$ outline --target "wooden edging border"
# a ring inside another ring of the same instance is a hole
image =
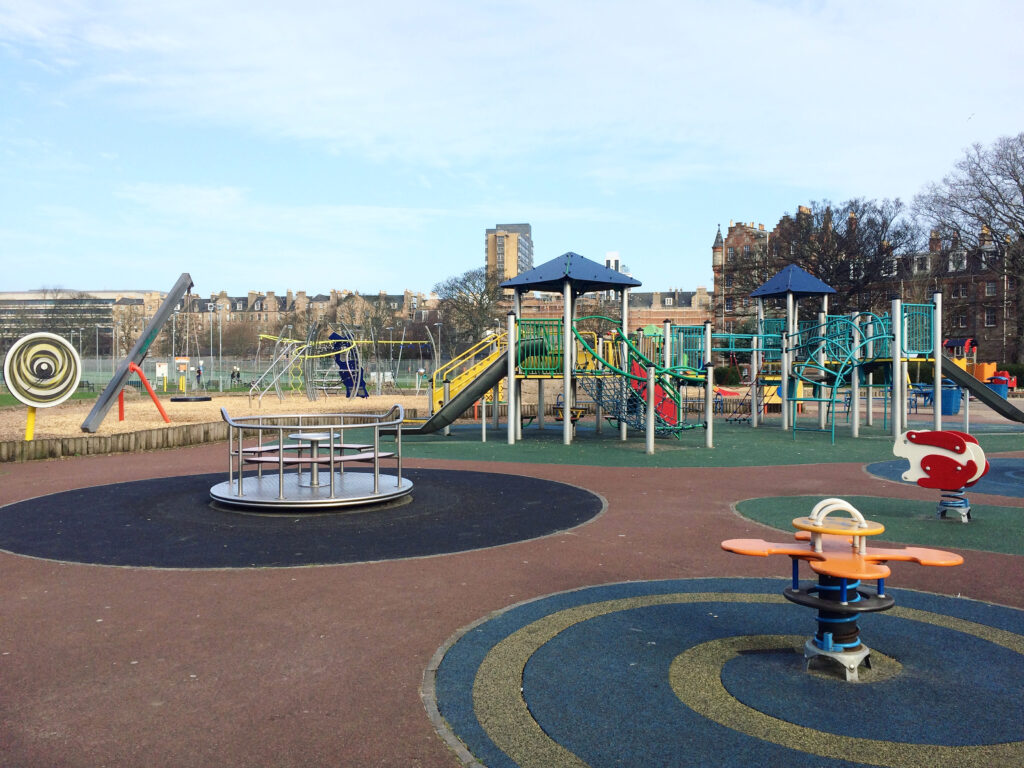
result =
[[[66,457],[125,453],[174,448],[228,440],[228,427],[224,421],[161,427],[152,429],[106,435],[86,435],[71,437],[37,439],[30,441],[0,441],[0,463],[22,462]],[[410,418],[416,418],[416,409],[405,411]],[[316,414],[311,414],[309,424],[317,423]]]
[[[74,437],[46,438],[29,441],[0,441],[0,463],[19,462],[75,456],[115,454],[179,447],[226,440],[228,431],[224,421],[166,427],[108,435],[86,435]]]

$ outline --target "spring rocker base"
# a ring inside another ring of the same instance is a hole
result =
[[[893,454],[908,459],[910,467],[902,476],[905,481],[914,482],[920,487],[940,490],[941,498],[937,505],[936,516],[944,520],[949,512],[957,513],[962,523],[969,523],[971,519],[971,507],[965,489],[975,484],[989,471],[990,466],[981,447],[973,436],[967,433],[949,430],[938,431],[920,430],[905,432],[894,446]]]
[[[894,599],[885,593],[885,580],[892,572],[884,563],[890,560],[916,562],[921,565],[950,566],[962,564],[963,558],[955,553],[912,547],[902,549],[866,548],[866,537],[881,534],[885,526],[865,519],[862,514],[846,501],[830,498],[817,503],[809,517],[794,518],[795,543],[774,543],[756,539],[734,539],[721,542],[723,550],[751,556],[788,555],[792,562],[792,585],[783,592],[786,599],[796,604],[817,610],[817,632],[805,642],[804,655],[808,671],[813,660],[820,657],[832,660],[843,667],[847,682],[858,682],[861,663],[870,668],[870,649],[861,642],[857,621],[860,614],[887,610],[894,605]],[[805,560],[818,577],[816,585],[803,587],[800,582],[799,563]],[[847,512],[849,518],[828,520],[828,515],[836,511]],[[863,580],[874,580],[876,584],[874,591],[861,589]]]

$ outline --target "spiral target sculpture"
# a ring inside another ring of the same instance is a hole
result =
[[[10,391],[19,401],[30,407],[50,407],[62,403],[75,392],[81,377],[81,361],[76,349],[63,337],[47,332],[28,334],[14,343],[6,355],[4,366],[4,377]]]
[[[31,440],[34,432],[35,409],[41,407],[52,407],[64,402],[75,392],[81,378],[81,361],[76,349],[69,341],[58,335],[46,332],[39,332],[24,336],[15,342],[9,350],[4,360],[4,377],[8,388],[13,396],[29,408],[25,440]]]

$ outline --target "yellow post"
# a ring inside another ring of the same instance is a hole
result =
[[[36,413],[36,408],[33,406],[28,406],[28,410],[25,433],[25,441],[33,441]]]

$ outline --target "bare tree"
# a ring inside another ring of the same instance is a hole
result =
[[[976,251],[984,257],[986,269],[1001,276],[1016,309],[1011,315],[1014,362],[1024,361],[1024,271],[1024,133],[1000,138],[987,147],[976,144],[966,150],[964,156],[941,182],[928,185],[914,200],[914,210],[935,228],[939,236],[966,249]]]
[[[444,329],[442,342],[450,354],[461,348],[479,341],[487,330],[494,327],[496,317],[500,319],[504,312],[501,305],[504,295],[495,278],[488,275],[485,266],[449,278],[433,287],[439,299],[438,315]]]

